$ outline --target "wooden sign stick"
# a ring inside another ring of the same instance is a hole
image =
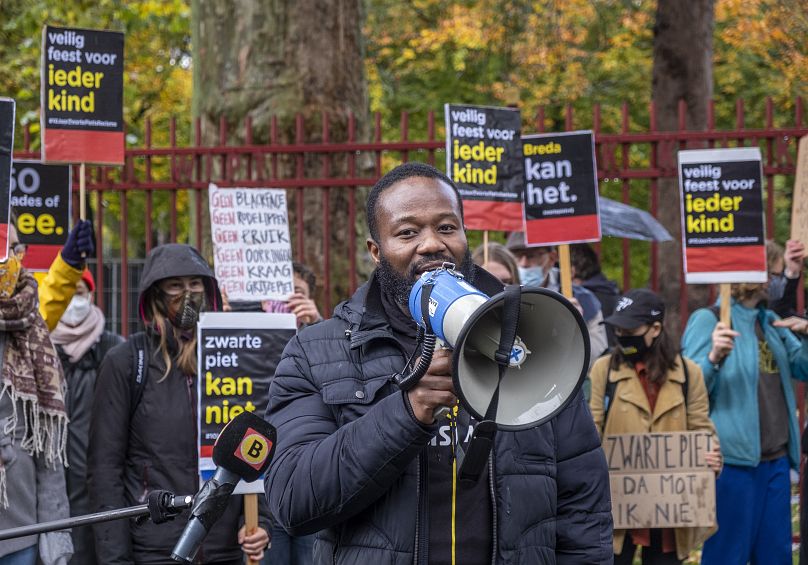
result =
[[[244,496],[245,531],[248,536],[255,532],[258,527],[258,502],[257,493],[244,494]],[[247,565],[258,565],[258,561],[250,559],[247,559]]]
[[[562,244],[558,246],[559,254],[560,273],[561,281],[561,290],[563,295],[567,298],[573,298],[572,285],[572,269],[570,255],[570,248],[569,244]]]
[[[731,327],[731,283],[720,283],[720,321],[730,327]]]
[[[86,199],[85,168],[85,164],[86,163],[82,162],[79,167],[79,191],[80,195],[79,198],[79,216],[80,220],[86,220]]]
[[[489,252],[488,248],[489,234],[489,230],[483,230],[483,264],[487,266],[489,259]]]

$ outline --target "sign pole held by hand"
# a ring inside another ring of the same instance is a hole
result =
[[[731,327],[731,300],[730,302],[731,294],[731,283],[720,283],[720,321],[728,327]]]
[[[561,279],[561,290],[563,295],[567,298],[573,298],[572,287],[572,271],[570,255],[570,248],[569,244],[562,244],[558,246],[559,252],[560,275]]]
[[[483,265],[487,265],[489,261],[489,251],[488,247],[489,241],[489,231],[484,229],[483,234]]]
[[[247,536],[254,533],[258,526],[258,503],[257,494],[253,493],[244,495],[245,532]],[[258,561],[251,559],[247,559],[247,565],[258,565]]]
[[[79,168],[79,182],[80,180],[79,189],[80,194],[79,197],[79,216],[80,220],[86,220],[86,202],[85,167],[85,163],[81,162]]]

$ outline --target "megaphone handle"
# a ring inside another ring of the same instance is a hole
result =
[[[445,406],[439,406],[434,409],[433,414],[433,419],[437,420],[441,419],[451,412],[451,407],[443,405]]]

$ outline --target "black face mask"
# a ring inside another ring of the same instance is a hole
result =
[[[178,329],[182,331],[193,330],[199,318],[200,313],[206,305],[205,292],[196,292],[186,291],[178,296],[170,296],[163,294],[164,307],[169,321]]]
[[[651,330],[650,326],[646,332],[640,335],[624,336],[615,336],[617,340],[620,350],[624,358],[630,362],[634,362],[642,360],[650,349],[650,346],[645,343],[645,335]]]

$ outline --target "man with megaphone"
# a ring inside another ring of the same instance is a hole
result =
[[[276,453],[265,484],[273,516],[292,536],[317,532],[314,563],[344,564],[557,564],[612,563],[612,522],[606,461],[580,387],[589,351],[584,324],[574,307],[551,291],[502,287],[498,280],[471,262],[463,224],[462,200],[454,183],[433,166],[408,162],[385,175],[372,189],[367,200],[368,248],[376,268],[369,282],[336,308],[333,318],[304,330],[287,345],[271,388],[267,420],[279,430]],[[471,459],[480,428],[495,429],[488,437],[493,444],[475,473],[461,481],[459,458]],[[438,277],[463,290],[457,303],[474,302],[447,332],[447,321],[458,308],[444,308]],[[433,285],[420,304],[421,318],[415,319],[410,294]],[[438,347],[427,364],[431,331],[455,351]],[[518,342],[530,355],[510,369],[508,358],[516,356]],[[443,315],[442,330],[424,321]],[[515,307],[519,314],[513,325],[504,311]],[[403,386],[402,373],[420,377]],[[486,390],[484,406],[474,402]],[[513,327],[508,339],[500,327]],[[486,340],[496,342],[486,354]],[[487,388],[493,377],[496,393]]]

